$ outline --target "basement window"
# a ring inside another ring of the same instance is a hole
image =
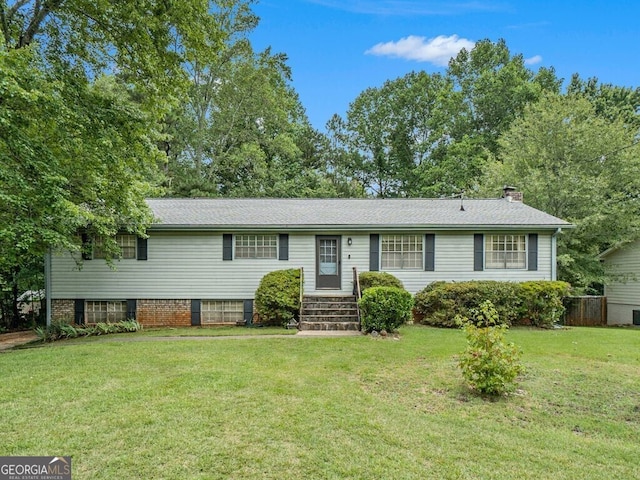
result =
[[[100,323],[109,322],[113,323],[127,320],[127,301],[87,301],[85,311],[86,323]]]
[[[202,300],[201,305],[201,325],[212,324],[222,324],[226,323],[233,324],[244,322],[244,311],[243,306],[244,304],[242,300]]]

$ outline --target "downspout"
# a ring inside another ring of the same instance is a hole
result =
[[[555,232],[552,234],[551,239],[551,280],[557,280],[557,236],[562,230],[561,228],[557,228]]]
[[[45,290],[46,312],[46,326],[50,327],[51,323],[51,319],[52,313],[51,309],[52,305],[52,301],[51,296],[52,292],[51,269],[51,248],[45,253],[44,262]]]

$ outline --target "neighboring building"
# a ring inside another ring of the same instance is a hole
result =
[[[291,268],[304,268],[304,295],[351,295],[353,291],[353,271],[387,271],[399,278],[410,292],[415,293],[434,281],[497,280],[552,280],[556,278],[556,235],[571,224],[526,205],[508,193],[506,198],[481,200],[435,199],[154,199],[147,201],[157,220],[148,230],[148,240],[119,234],[117,239],[122,248],[122,257],[112,270],[101,258],[100,241],[94,241],[93,255],[79,270],[75,259],[69,254],[52,255],[50,280],[53,318],[89,322],[119,319],[134,316],[144,325],[181,325],[240,322],[251,319],[254,294],[262,277],[270,271]]]
[[[605,285],[604,293],[607,300],[607,325],[621,325],[628,324],[640,325],[640,239],[622,246],[610,249],[599,256],[604,263],[607,273],[611,274],[613,279]]]

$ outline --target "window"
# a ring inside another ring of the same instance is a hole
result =
[[[112,322],[117,322],[127,320],[127,301],[87,301],[85,310],[86,319],[86,323]]]
[[[526,235],[487,235],[485,241],[485,263],[487,269],[522,269],[526,268]]]
[[[120,254],[119,258],[126,259],[136,259],[136,250],[137,236],[130,234],[119,234],[115,236],[115,240],[120,250]],[[105,259],[105,252],[103,248],[103,240],[100,236],[94,239],[93,248],[93,259]]]
[[[384,235],[382,238],[381,260],[383,270],[411,269],[423,269],[423,235]]]
[[[235,235],[235,257],[238,258],[277,259],[277,235]]]
[[[235,323],[244,321],[243,301],[239,301],[203,300],[201,303],[201,324]]]

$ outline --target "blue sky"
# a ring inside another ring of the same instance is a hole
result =
[[[567,80],[576,72],[584,78],[596,76],[601,82],[630,87],[640,87],[640,0],[533,1],[501,0],[420,1],[413,0],[262,0],[253,9],[262,20],[250,37],[256,51],[271,46],[273,51],[288,54],[294,86],[313,126],[321,131],[334,112],[344,116],[350,103],[366,88],[380,86],[387,80],[400,77],[411,71],[443,72],[450,56],[479,40],[488,38],[494,41],[503,38],[513,54],[522,54],[534,71],[541,66],[556,68],[557,75]]]

